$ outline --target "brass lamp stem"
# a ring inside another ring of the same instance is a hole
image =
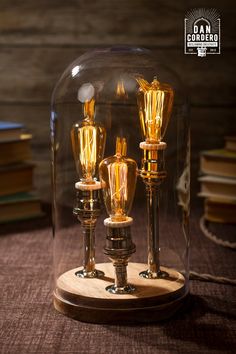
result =
[[[127,280],[127,268],[128,262],[123,261],[121,262],[114,262],[113,264],[115,268],[115,269],[114,288],[118,290],[118,292],[123,291],[123,289],[127,288],[128,285]]]
[[[105,219],[104,222],[106,229],[107,233],[106,238],[106,244],[104,248],[104,252],[111,260],[113,264],[115,272],[114,283],[106,288],[107,291],[114,294],[127,294],[132,293],[135,289],[132,285],[127,282],[127,267],[130,256],[134,253],[136,249],[134,244],[131,238],[131,230],[130,226],[132,223],[132,218],[128,217],[126,222],[114,222],[109,218]]]
[[[159,248],[159,202],[158,187],[154,185],[147,185],[146,188],[147,205],[148,223],[148,266],[149,270],[153,275],[157,276],[160,271]]]
[[[100,214],[100,184],[98,181],[96,185],[87,185],[83,183],[79,182],[76,183],[77,195],[77,203],[75,208],[73,212],[81,222],[83,230],[83,236],[84,242],[83,246],[84,250],[84,254],[83,269],[75,273],[77,276],[85,278],[95,278],[100,277],[105,274],[95,268],[95,230],[97,219]]]
[[[87,277],[94,277],[91,275],[95,275],[96,271],[95,270],[95,232],[96,220],[95,222],[87,224],[82,224],[83,229],[84,245],[84,262],[83,264],[84,268],[83,273],[87,275],[89,276]]]
[[[147,221],[148,227],[147,231],[148,253],[148,269],[140,273],[140,276],[148,279],[163,278],[168,276],[168,274],[160,269],[160,251],[159,228],[159,216],[160,212],[159,207],[159,189],[161,183],[166,176],[166,172],[164,166],[164,150],[166,147],[166,143],[150,144],[144,142],[140,144],[140,148],[144,150],[144,157],[142,161],[142,169],[140,170],[140,174],[146,186],[147,212]]]

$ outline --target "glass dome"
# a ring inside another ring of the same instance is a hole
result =
[[[189,187],[190,181],[189,166],[190,150],[187,100],[182,84],[173,70],[160,63],[149,50],[133,47],[113,47],[88,52],[75,60],[63,73],[53,91],[51,109],[51,131],[53,200],[54,271],[55,276],[54,293],[54,305],[57,310],[82,321],[106,323],[123,321],[132,322],[153,321],[171,316],[183,304],[188,291],[189,236],[188,232],[189,210]]]

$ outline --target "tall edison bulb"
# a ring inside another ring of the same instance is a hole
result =
[[[151,84],[142,78],[138,78],[137,81],[139,85],[138,96],[139,115],[140,119],[141,129],[146,142],[147,143],[160,143],[165,133],[170,117],[172,109],[173,104],[174,92],[170,85],[164,83],[160,83],[155,77]]]
[[[95,101],[93,97],[90,101],[85,101],[84,106],[84,119],[79,123],[75,123],[72,127],[71,132],[71,136],[72,148],[77,172],[79,176],[81,182],[89,184],[93,183],[97,180],[98,174],[98,168],[99,164],[103,157],[104,153],[106,134],[105,128],[96,124],[94,120],[95,112]]]
[[[117,222],[126,221],[132,205],[136,185],[137,165],[133,159],[126,157],[127,145],[125,138],[116,137],[116,152],[114,156],[106,158],[100,164],[99,169],[100,179],[102,184],[104,200],[107,212],[109,214],[112,221]]]

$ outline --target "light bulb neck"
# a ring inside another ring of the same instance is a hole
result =
[[[90,185],[91,184],[95,184],[96,182],[96,180],[94,179],[90,176],[86,178],[80,178],[80,181],[85,184]]]
[[[128,217],[125,215],[110,215],[110,218],[112,222],[124,222],[126,221]]]
[[[148,144],[158,144],[162,141],[160,140],[158,140],[147,138],[146,137],[145,142]]]

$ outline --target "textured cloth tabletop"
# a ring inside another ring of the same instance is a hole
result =
[[[55,311],[52,304],[53,277],[52,260],[52,236],[50,228],[44,220],[24,222],[13,225],[1,226],[0,247],[0,278],[1,284],[0,329],[0,353],[14,353],[21,354],[39,353],[43,354],[102,353],[126,353],[130,354],[139,353],[233,353],[236,349],[235,302],[235,286],[195,281],[190,282],[191,295],[189,297],[188,306],[169,320],[160,323],[129,326],[121,325],[100,325],[84,323],[68,318]],[[199,229],[199,213],[192,213],[191,228],[191,269],[195,271],[235,278],[234,258],[235,252],[216,245],[204,237]]]

